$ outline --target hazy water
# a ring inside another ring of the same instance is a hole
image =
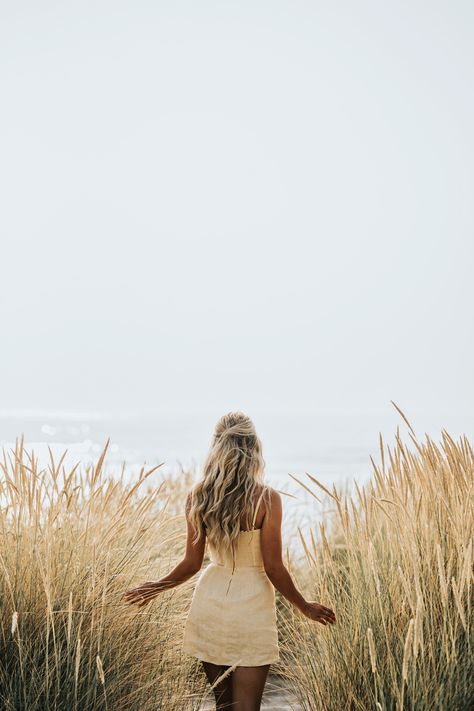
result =
[[[72,465],[80,461],[84,463],[95,461],[110,436],[110,442],[106,463],[109,471],[119,470],[124,462],[131,478],[144,463],[149,467],[164,462],[163,470],[179,472],[179,467],[195,466],[197,477],[209,444],[217,416],[211,412],[183,413],[113,413],[85,412],[13,411],[0,413],[0,446],[9,448],[17,437],[23,432],[27,449],[33,448],[40,461],[46,465],[48,460],[48,444],[57,457],[67,449],[66,463]],[[291,494],[297,498],[284,497],[284,535],[293,538],[295,522],[304,529],[308,523],[315,524],[321,512],[321,505],[292,478],[290,473],[308,484],[307,471],[330,487],[335,483],[338,488],[355,479],[361,484],[371,473],[370,455],[378,459],[378,438],[380,430],[388,444],[392,442],[398,424],[406,431],[404,423],[395,411],[390,411],[382,417],[373,413],[291,415],[283,413],[265,413],[253,418],[263,444],[267,481],[278,490]],[[426,431],[437,438],[443,426],[455,436],[463,432],[471,437],[474,430],[474,417],[429,414],[411,420],[420,439]]]

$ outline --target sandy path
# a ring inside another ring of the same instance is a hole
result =
[[[262,710],[271,711],[302,711],[301,707],[293,696],[286,690],[282,681],[279,677],[269,675],[266,683],[261,708]],[[211,697],[200,707],[199,711],[215,711],[215,704]]]

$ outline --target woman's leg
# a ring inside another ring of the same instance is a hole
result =
[[[230,677],[232,680],[232,711],[260,711],[261,701],[266,680],[270,665],[265,665],[252,667],[239,666],[231,673]]]
[[[232,680],[231,675],[226,677],[214,687],[213,691],[216,701],[216,711],[233,711],[232,700]],[[217,665],[206,661],[202,661],[206,675],[211,685],[215,682],[217,678],[223,674],[228,667],[223,665]]]

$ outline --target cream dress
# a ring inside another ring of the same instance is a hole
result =
[[[247,531],[241,530],[236,540],[234,560],[231,550],[218,550],[208,541],[210,562],[198,578],[184,627],[183,651],[202,660],[221,665],[256,666],[278,662],[280,658],[278,638],[274,587],[265,572],[261,551],[260,530],[255,528]]]

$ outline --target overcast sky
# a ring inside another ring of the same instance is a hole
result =
[[[470,1],[349,2],[162,2],[90,2],[0,1],[1,273],[0,277],[2,338],[0,378],[1,408],[192,411],[202,408],[293,411],[381,411],[393,399],[408,410],[473,414],[473,351],[474,5]]]

